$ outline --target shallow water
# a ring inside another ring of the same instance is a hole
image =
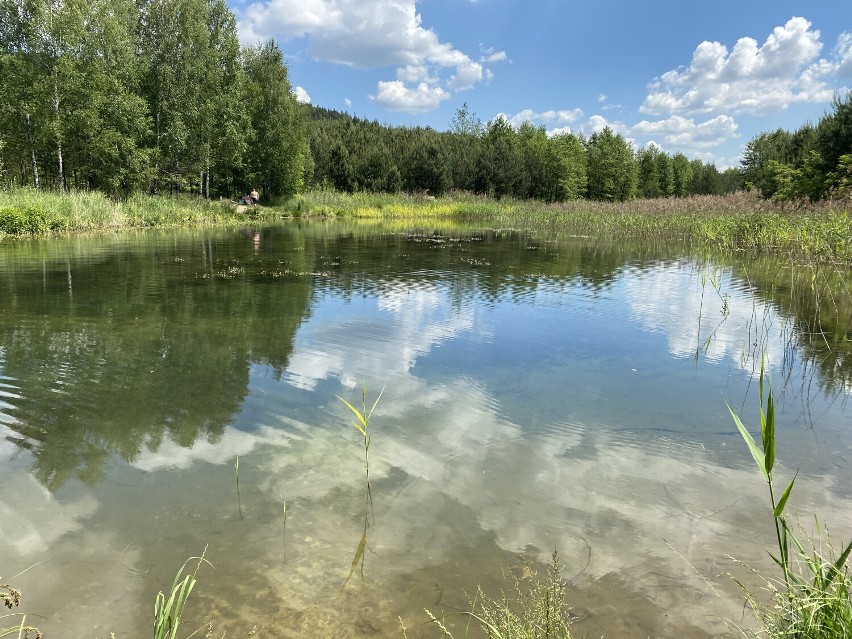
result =
[[[24,592],[23,610],[51,637],[146,637],[156,591],[168,588],[184,560],[208,548],[187,615],[189,630],[211,621],[218,636],[244,636],[256,625],[261,636],[401,636],[400,617],[410,637],[436,636],[423,608],[439,615],[465,608],[477,585],[496,598],[508,572],[525,579],[558,551],[579,636],[708,637],[725,630],[724,617],[745,624],[742,594],[729,575],[748,576],[732,556],[772,575],[763,548],[772,546],[774,533],[763,482],[731,421],[725,399],[753,426],[758,418],[757,372],[764,352],[779,401],[778,481],[800,474],[789,507],[807,524],[815,514],[829,522],[835,541],[852,536],[848,287],[832,289],[833,306],[793,285],[801,276],[787,265],[622,245],[599,247],[575,238],[541,238],[507,231],[393,232],[355,226],[294,224],[233,232],[157,233],[0,244],[0,539],[4,540],[0,582],[35,564],[12,582]],[[359,406],[364,383],[369,403],[385,388],[370,426],[370,504],[365,477],[363,442],[339,396]],[[365,529],[367,521],[363,563],[355,560]],[[460,635],[464,618],[448,616]]]

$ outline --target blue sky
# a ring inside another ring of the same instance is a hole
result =
[[[655,144],[667,152],[715,162],[719,168],[737,165],[744,145],[758,132],[815,123],[830,107],[833,94],[852,89],[852,3],[845,0],[803,2],[730,0],[712,2],[597,0],[593,2],[535,0],[230,0],[244,45],[273,37],[284,51],[295,91],[306,102],[392,125],[429,126],[441,131],[449,128],[455,111],[465,103],[484,123],[502,114],[516,126],[526,120],[552,131],[569,130],[588,135],[609,125],[638,147]]]

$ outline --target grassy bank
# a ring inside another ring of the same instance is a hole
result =
[[[580,235],[600,239],[636,239],[681,241],[701,246],[731,250],[781,252],[796,258],[852,263],[852,219],[847,205],[825,202],[794,207],[760,199],[756,194],[742,193],[726,196],[704,196],[631,201],[622,203],[579,201],[555,204],[507,199],[497,200],[459,193],[438,199],[406,195],[357,194],[351,195],[325,191],[308,192],[282,204],[282,210],[293,216],[327,216],[392,220],[404,218],[426,222],[442,219],[481,223],[491,227],[512,228],[546,232],[553,235]]]
[[[348,194],[332,191],[312,191],[287,200],[273,201],[270,205],[245,208],[228,201],[210,201],[188,196],[176,197],[138,195],[119,203],[97,193],[79,192],[63,195],[26,189],[12,191],[0,192],[0,236],[201,225],[242,225],[248,219],[270,222],[284,218],[344,218],[386,223],[428,224],[458,222],[497,228],[510,228],[544,232],[553,235],[577,235],[606,240],[623,239],[684,242],[703,247],[788,254],[791,258],[852,264],[852,217],[847,204],[824,202],[795,207],[762,200],[754,194],[639,200],[622,203],[579,201],[555,204],[507,199],[498,200],[457,192],[441,198],[402,194]]]
[[[245,221],[246,217],[270,219],[280,216],[278,212],[260,207],[238,207],[229,201],[211,201],[193,197],[136,195],[124,201],[112,200],[97,192],[75,192],[64,194],[26,189],[16,189],[9,191],[0,191],[0,236],[43,235],[67,232],[105,231],[140,228],[238,224]]]

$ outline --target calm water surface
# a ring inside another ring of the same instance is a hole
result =
[[[51,637],[148,637],[154,598],[187,558],[208,548],[187,615],[190,630],[212,620],[216,636],[243,637],[256,625],[261,637],[400,637],[400,616],[410,637],[436,636],[423,607],[438,615],[464,609],[477,584],[496,597],[506,575],[528,576],[558,549],[580,637],[709,637],[725,630],[723,617],[742,622],[742,595],[729,575],[746,573],[729,555],[771,573],[763,550],[774,538],[764,485],[727,412],[727,399],[751,426],[757,422],[757,372],[765,352],[779,401],[779,479],[801,470],[789,507],[809,523],[814,513],[828,521],[836,541],[852,536],[852,435],[849,273],[804,272],[784,264],[542,238],[510,232],[399,232],[359,227],[296,224],[231,232],[160,233],[0,244],[0,583],[36,563],[14,582],[24,593],[23,610]],[[359,404],[364,383],[370,403],[385,388],[371,425],[369,507],[362,442],[340,397]]]

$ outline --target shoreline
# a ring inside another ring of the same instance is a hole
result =
[[[640,199],[619,203],[578,200],[554,205],[530,200],[495,199],[458,192],[436,199],[427,195],[347,193],[324,190],[306,192],[295,197],[251,206],[225,200],[206,200],[193,196],[133,196],[123,201],[112,200],[98,192],[74,192],[63,194],[25,189],[0,192],[0,241],[23,237],[49,237],[57,234],[198,226],[231,226],[245,222],[274,223],[289,219],[321,220],[338,219],[423,223],[434,224],[443,220],[537,232],[573,234],[599,240],[677,241],[708,248],[788,255],[792,260],[846,266],[852,265],[852,217],[847,204],[830,202],[804,203],[796,207],[763,200],[753,193],[684,198]]]

